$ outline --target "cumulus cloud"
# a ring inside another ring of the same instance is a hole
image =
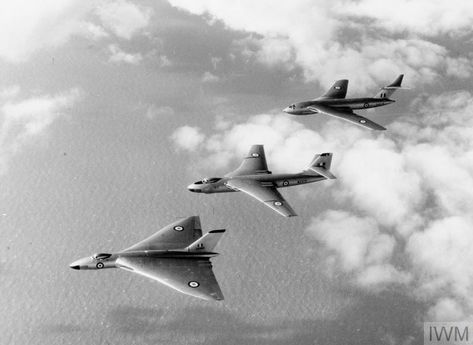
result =
[[[109,36],[108,29],[120,38],[129,39],[141,32],[148,26],[152,13],[151,9],[133,4],[125,0],[117,1],[102,0],[97,2],[74,0],[46,0],[41,2],[28,0],[20,0],[16,1],[0,1],[0,20],[2,27],[0,34],[0,57],[7,61],[15,63],[25,61],[37,50],[57,47],[64,44],[73,36],[79,36],[94,40],[98,40]]]
[[[315,219],[307,230],[329,249],[335,255],[332,258],[339,262],[344,271],[355,273],[360,285],[369,287],[378,285],[378,283],[388,283],[399,282],[404,283],[409,280],[409,275],[398,271],[390,262],[395,249],[396,242],[393,236],[389,234],[381,232],[377,222],[374,218],[362,217],[343,211],[330,210]]]
[[[191,151],[195,151],[198,147],[204,140],[205,136],[199,128],[195,127],[187,126],[183,126],[178,129],[172,134],[171,138],[179,148],[185,149]]]
[[[448,75],[465,78],[472,75],[472,65],[467,56],[458,56],[434,40],[435,36],[443,34],[461,35],[471,37],[471,27],[473,23],[472,6],[468,1],[456,0],[454,5],[448,0],[432,2],[425,1],[415,2],[405,0],[400,2],[400,6],[387,12],[384,6],[372,0],[349,2],[343,0],[333,1],[320,1],[297,0],[275,6],[271,1],[253,1],[247,0],[226,4],[210,0],[168,0],[171,4],[199,15],[205,14],[222,21],[230,28],[258,34],[248,36],[247,40],[241,40],[234,42],[244,58],[253,57],[259,62],[269,66],[279,65],[289,69],[299,65],[303,68],[305,77],[309,80],[317,80],[326,87],[339,77],[349,77],[357,83],[360,92],[384,82],[387,75],[393,76],[402,72],[409,74],[411,82],[429,82],[440,75]],[[246,43],[247,47],[241,47],[242,43]]]
[[[98,7],[95,12],[98,16],[105,27],[110,30],[119,37],[126,39],[130,39],[132,36],[141,31],[148,26],[152,13],[151,9],[142,7],[128,1],[122,0],[117,1],[110,1]]]
[[[141,54],[140,53],[136,53],[134,54],[128,53],[122,50],[118,45],[112,44],[113,45],[109,45],[109,50],[111,54],[109,61],[115,63],[126,63],[130,64],[137,65],[141,62],[143,58]]]
[[[200,164],[224,171],[237,163],[253,143],[265,144],[271,171],[295,171],[304,168],[314,153],[328,151],[334,152],[332,171],[338,178],[334,183],[317,186],[328,196],[323,205],[317,204],[317,216],[312,218],[306,232],[317,241],[326,252],[327,264],[334,272],[340,270],[349,275],[351,283],[363,289],[376,290],[388,288],[394,284],[404,288],[404,292],[424,302],[429,306],[428,318],[439,320],[468,318],[473,312],[473,299],[469,292],[473,287],[472,258],[468,250],[473,246],[473,218],[471,211],[473,200],[473,94],[464,91],[429,96],[421,95],[413,103],[408,114],[392,123],[386,132],[375,133],[338,121],[329,119],[322,129],[317,132],[306,128],[289,116],[265,114],[252,116],[245,122],[233,124],[217,119],[213,132],[206,136],[198,127],[191,130],[199,136],[188,149],[203,155],[197,159]]]
[[[7,168],[8,163],[10,158],[21,150],[28,144],[43,136],[47,130],[56,119],[64,115],[67,109],[75,103],[80,95],[79,89],[72,89],[66,92],[54,95],[50,95],[36,96],[21,100],[17,99],[7,98],[1,101],[0,112],[3,120],[0,126],[0,172],[4,172]]]
[[[417,0],[415,2],[407,0],[403,0],[396,2],[396,6],[390,7],[388,12],[384,3],[373,0],[343,2],[337,10],[354,18],[366,18],[375,21],[375,25],[391,32],[400,33],[407,31],[429,36],[433,36],[443,34],[462,36],[466,30],[470,30],[473,19],[473,5],[470,1],[460,0],[443,0],[439,1]]]

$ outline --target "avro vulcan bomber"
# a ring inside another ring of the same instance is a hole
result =
[[[150,237],[124,250],[113,253],[99,253],[73,262],[69,267],[79,270],[98,270],[108,268],[121,268],[153,279],[185,294],[208,300],[223,300],[223,295],[212,270],[211,258],[217,255],[213,250],[225,230],[212,230],[202,236],[199,216],[191,216],[177,221],[163,228]]]

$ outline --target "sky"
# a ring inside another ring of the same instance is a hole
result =
[[[465,0],[399,0],[393,8],[375,0],[295,0],[290,2],[193,0],[139,1],[26,0],[0,3],[0,239],[0,312],[0,343],[11,344],[367,344],[422,344],[423,321],[471,321],[473,314],[473,251],[473,154],[472,47],[473,2]],[[226,300],[212,303],[183,295],[151,280],[122,270],[71,271],[69,263],[93,253],[118,251],[140,241],[176,219],[199,214],[204,231],[226,228],[212,265]],[[219,176],[235,169],[252,144],[264,144],[270,171],[294,173],[305,168],[316,153],[333,152],[332,172],[338,179],[281,190],[299,216],[287,219],[240,193],[204,195],[187,192],[186,186],[204,177]],[[336,79],[350,79],[348,97],[372,95],[403,72],[406,89],[395,93],[395,104],[361,113],[389,129],[379,133],[323,116],[291,116],[280,111],[293,102],[319,97]]]

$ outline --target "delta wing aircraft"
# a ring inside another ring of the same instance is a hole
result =
[[[346,79],[336,81],[332,87],[322,96],[310,101],[305,101],[293,104],[282,110],[285,112],[292,115],[302,115],[323,114],[339,118],[372,130],[385,130],[386,128],[368,119],[353,112],[353,110],[360,109],[365,109],[387,105],[396,102],[389,98],[397,89],[402,89],[401,85],[404,74],[400,74],[395,81],[388,85],[381,88],[379,92],[373,97],[357,98],[346,98],[348,83]]]
[[[234,171],[222,177],[205,178],[188,186],[188,190],[192,192],[205,193],[210,193],[233,192],[241,191],[255,198],[282,215],[288,217],[297,215],[289,204],[278,191],[277,188],[287,187],[297,185],[315,182],[327,179],[334,179],[335,177],[330,171],[332,157],[332,153],[324,153],[315,155],[308,168],[300,173],[290,174],[273,174],[268,169],[263,145],[253,145],[239,167]]]
[[[213,250],[225,230],[211,230],[203,236],[199,216],[192,216],[177,221],[163,228],[153,235],[146,239],[122,251],[115,253],[101,253],[75,261],[69,266],[73,269],[87,270],[109,268],[122,268],[158,281],[185,294],[208,300],[223,300],[223,295],[213,272],[210,258],[218,255]]]

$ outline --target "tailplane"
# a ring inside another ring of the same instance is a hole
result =
[[[220,230],[212,230],[207,233],[203,236],[188,246],[186,249],[189,252],[211,252],[215,247],[219,241],[221,237],[225,231],[225,228]]]
[[[318,154],[314,157],[309,166],[304,172],[305,173],[313,175],[320,175],[328,179],[333,179],[337,178],[330,172],[331,163],[332,159],[332,153],[321,153],[323,154]]]
[[[395,81],[388,85],[380,89],[380,91],[373,97],[376,98],[389,98],[396,90],[401,89],[406,89],[402,87],[401,86],[401,85],[404,75],[400,74],[396,79]]]

